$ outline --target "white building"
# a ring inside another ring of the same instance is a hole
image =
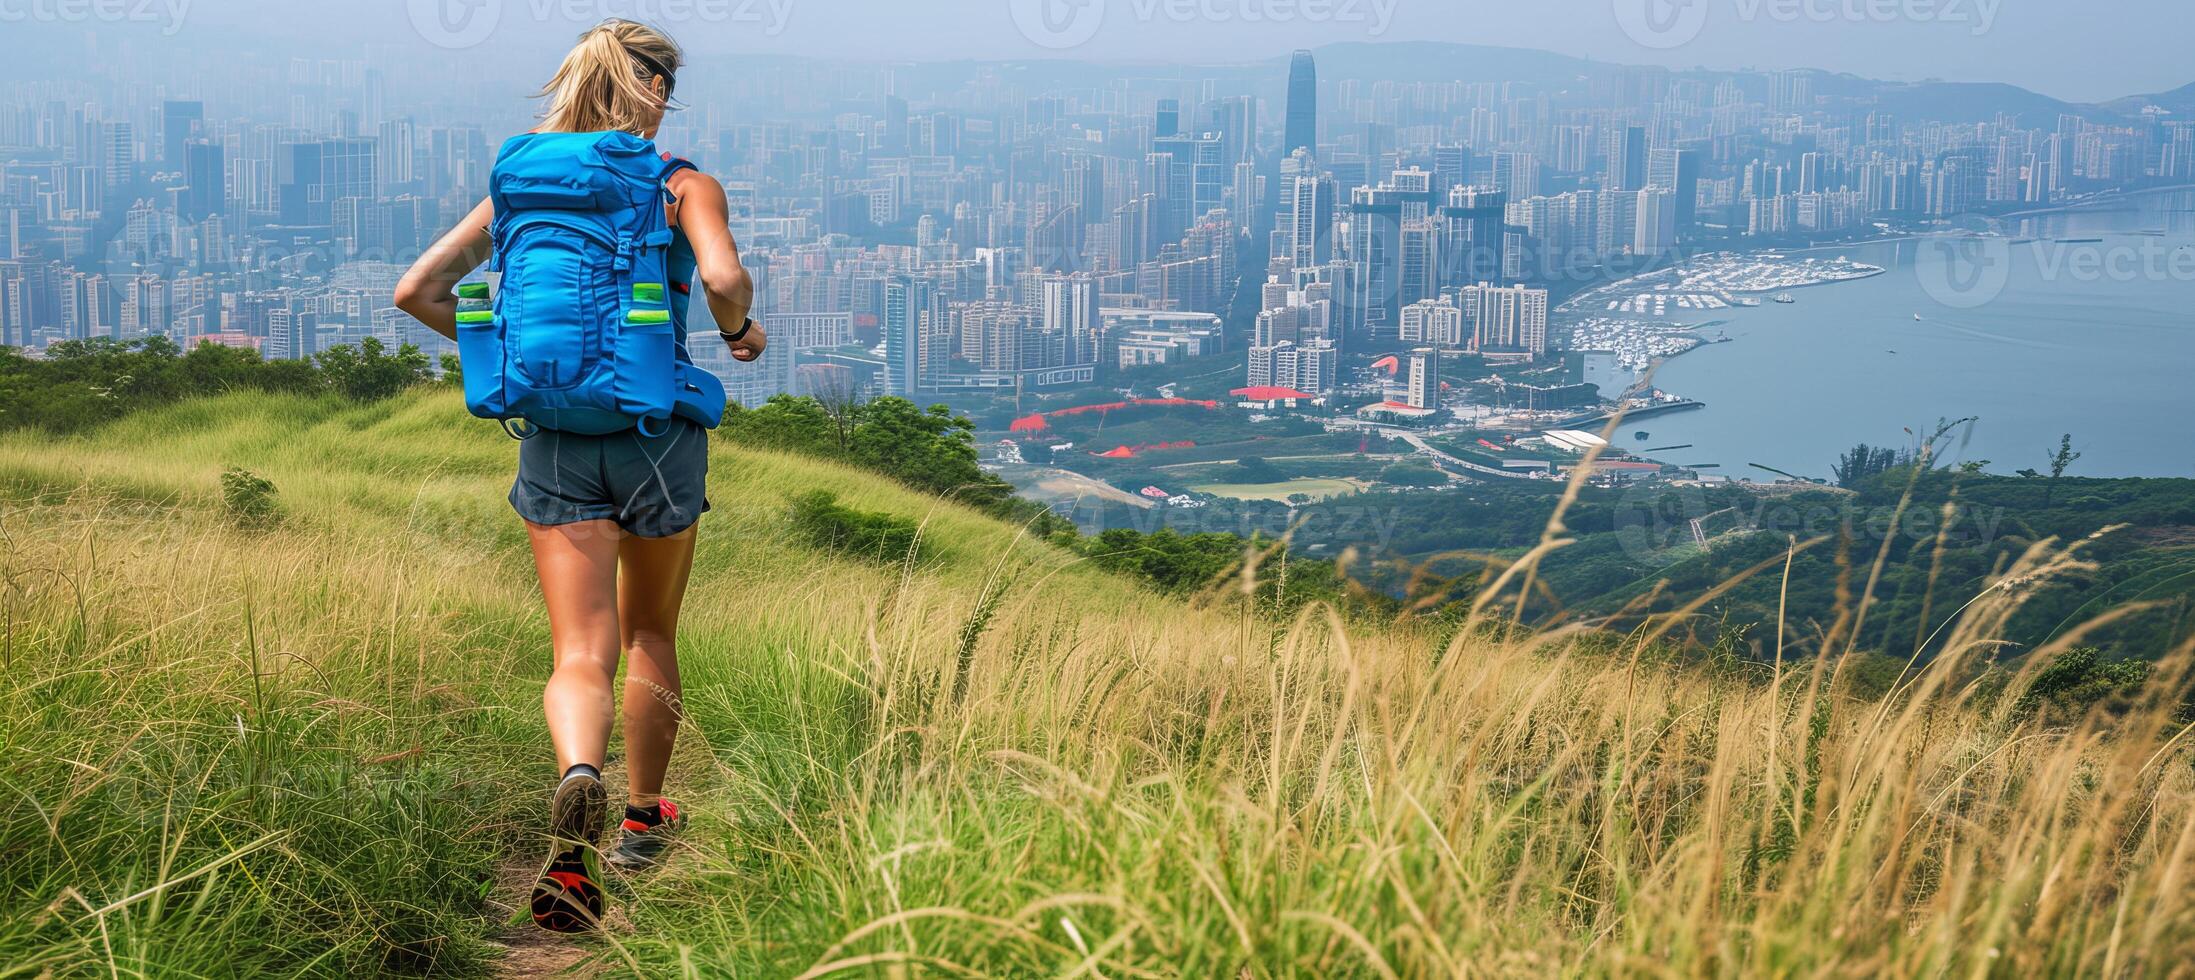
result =
[[[1471,332],[1473,349],[1482,353],[1526,353],[1536,357],[1544,355],[1549,349],[1548,323],[1549,295],[1547,290],[1521,287],[1497,287],[1488,282],[1454,291],[1454,298]]]
[[[1176,363],[1181,359],[1208,356],[1222,352],[1224,332],[1221,319],[1214,314],[1132,310],[1106,310],[1104,316],[1106,334],[1115,340],[1118,367],[1124,370],[1140,366]]]
[[[1403,309],[1399,340],[1405,343],[1424,344],[1458,349],[1466,343],[1465,313],[1450,297],[1436,300],[1421,300]]]
[[[1250,388],[1287,388],[1315,395],[1323,394],[1335,388],[1339,366],[1338,352],[1330,342],[1317,341],[1304,345],[1284,341],[1278,344],[1251,348],[1249,352],[1248,384]]]
[[[851,313],[826,313],[769,314],[763,317],[761,323],[772,345],[786,344],[795,350],[844,346],[852,342]]]
[[[1440,407],[1441,383],[1439,350],[1432,348],[1419,348],[1409,353],[1409,371],[1406,403],[1411,409],[1436,410]]]

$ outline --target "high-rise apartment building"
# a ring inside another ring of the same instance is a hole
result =
[[[1412,350],[1408,357],[1408,370],[1406,404],[1412,409],[1427,410],[1437,410],[1441,404],[1440,351],[1427,347]]]
[[[1282,156],[1287,157],[1300,149],[1317,157],[1318,82],[1314,56],[1309,50],[1298,50],[1292,56],[1288,84],[1288,95]]]
[[[1465,319],[1464,311],[1450,298],[1421,300],[1403,309],[1399,338],[1403,343],[1422,344],[1451,348],[1461,348],[1466,342]]]
[[[1526,353],[1536,357],[1546,354],[1550,347],[1548,331],[1549,295],[1547,290],[1522,287],[1502,287],[1484,283],[1455,291],[1455,305],[1461,308],[1472,333],[1472,348],[1482,353]]]

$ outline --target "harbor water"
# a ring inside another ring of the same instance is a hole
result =
[[[1632,446],[1637,430],[1651,430],[1653,446],[1692,445],[1664,462],[1719,465],[1727,476],[1774,479],[1749,463],[1827,479],[1839,454],[1857,444],[1902,447],[1943,419],[1979,417],[1969,436],[1945,447],[1953,461],[1987,461],[1991,473],[2043,468],[2065,433],[2083,456],[2068,473],[2083,476],[2195,476],[2195,191],[2139,196],[2104,207],[1998,222],[1995,234],[1839,246],[1799,255],[1845,256],[1890,270],[1882,276],[1791,291],[1796,302],[1685,314],[1733,342],[1710,344],[1664,362],[1655,385],[1708,407],[1626,426],[1618,444]],[[1588,374],[1607,391],[1628,376],[1620,368],[1596,361]]]

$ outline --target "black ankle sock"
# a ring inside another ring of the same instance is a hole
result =
[[[565,773],[563,778],[568,779],[575,775],[584,774],[599,781],[601,777],[599,769],[592,765],[582,763],[573,765]]]
[[[631,821],[639,823],[651,829],[662,824],[663,816],[660,802],[645,808],[637,807],[628,804],[626,808],[625,819]]]

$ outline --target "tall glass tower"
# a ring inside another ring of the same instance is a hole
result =
[[[1282,148],[1283,159],[1300,149],[1308,150],[1313,156],[1317,155],[1317,74],[1313,54],[1307,50],[1298,50],[1292,57],[1289,79],[1285,124],[1285,142]]]

